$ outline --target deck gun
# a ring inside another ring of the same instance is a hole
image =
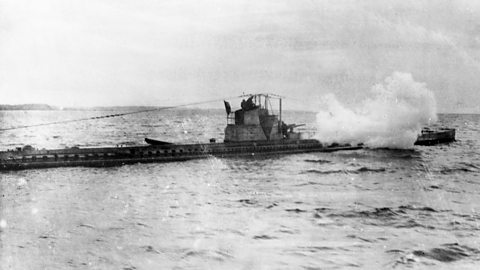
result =
[[[286,132],[292,133],[294,128],[302,126],[304,126],[307,124],[290,124],[288,125],[282,122],[282,133],[284,134],[288,133]]]

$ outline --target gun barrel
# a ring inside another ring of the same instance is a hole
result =
[[[307,124],[291,124],[286,126],[288,127],[286,128],[294,128],[302,126],[305,126]]]

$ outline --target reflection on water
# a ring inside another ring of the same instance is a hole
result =
[[[383,269],[387,268],[476,269],[480,258],[478,238],[480,215],[478,195],[480,190],[480,165],[478,135],[480,117],[475,115],[442,115],[443,124],[458,128],[458,141],[449,145],[421,147],[408,151],[376,150],[360,150],[352,152],[315,153],[269,157],[217,158],[160,164],[139,164],[109,168],[61,168],[2,173],[0,185],[0,263],[1,269],[303,269],[344,268]],[[144,136],[171,141],[206,141],[213,136],[220,140],[225,118],[217,111],[179,110],[62,126],[2,133],[0,139],[2,149],[28,144],[38,147],[57,147],[77,145],[112,145],[122,142],[142,143]],[[73,119],[98,112],[2,112],[2,125],[23,124],[69,117]],[[309,120],[312,116],[300,115],[290,116]]]

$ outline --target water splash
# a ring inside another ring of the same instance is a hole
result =
[[[326,95],[322,101],[322,111],[318,112],[317,117],[318,130],[315,137],[324,142],[359,143],[363,143],[369,147],[377,148],[381,147],[403,149],[413,148],[414,143],[423,126],[434,123],[437,119],[435,98],[433,92],[426,88],[425,84],[414,81],[410,73],[394,72],[391,76],[386,78],[384,83],[373,86],[370,92],[372,96],[354,108],[348,108],[341,104],[333,94]]]

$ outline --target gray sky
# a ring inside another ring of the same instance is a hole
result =
[[[75,1],[67,0],[0,0],[0,103],[12,104],[25,103],[45,103],[62,106],[128,105],[168,105],[233,96],[246,92],[270,92],[306,100],[310,109],[318,98],[330,92],[347,104],[357,103],[366,98],[372,85],[381,82],[395,71],[411,73],[416,81],[424,82],[435,94],[440,112],[480,112],[480,96],[477,89],[480,84],[480,1],[338,1],[266,0],[244,1],[209,1],[187,0],[180,1],[116,0]]]

